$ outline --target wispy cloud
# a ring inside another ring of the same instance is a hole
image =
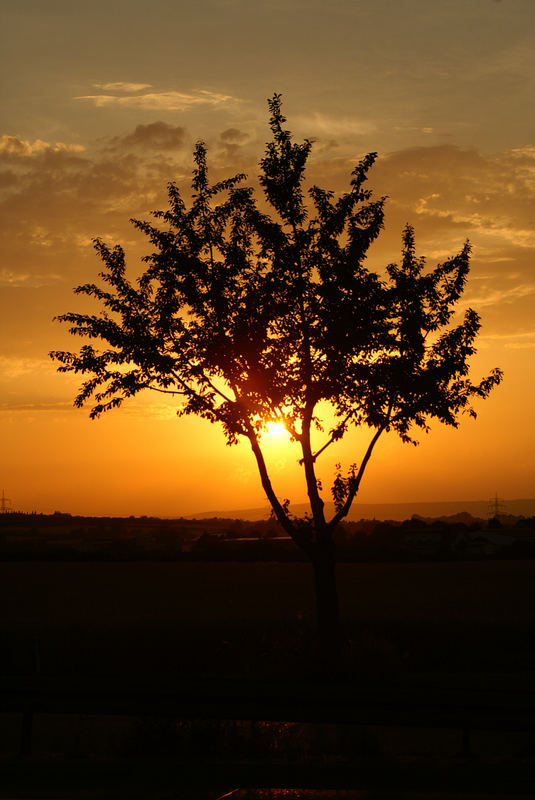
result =
[[[31,142],[15,136],[5,134],[0,139],[0,154],[4,154],[19,157],[29,157],[43,154],[48,152],[63,153],[79,153],[84,151],[85,147],[80,144],[68,144],[61,142],[57,142],[54,144],[38,139]]]
[[[13,400],[0,402],[0,413],[11,412],[28,412],[32,413],[43,412],[59,412],[87,416],[92,402],[80,409],[74,406],[72,400],[31,401],[20,399]],[[134,418],[164,420],[175,420],[177,415],[177,405],[153,404],[131,401],[124,404],[122,411],[123,416]]]
[[[72,402],[34,402],[15,401],[11,402],[0,402],[0,412],[56,412],[77,411],[73,406]]]
[[[151,84],[147,83],[119,82],[95,83],[92,85],[98,89],[105,91],[135,92],[141,91],[145,89],[151,88]]]
[[[26,288],[39,288],[61,280],[63,276],[57,273],[38,273],[28,272],[6,268],[0,269],[0,288],[5,287],[15,288],[19,287]],[[49,246],[48,243],[44,246]]]
[[[328,138],[361,135],[368,134],[376,130],[376,124],[372,121],[361,119],[357,119],[350,117],[335,117],[316,112],[312,113],[312,114],[295,118],[294,127],[307,132],[307,136],[328,136]]]
[[[479,259],[483,247],[491,258],[503,258],[515,248],[531,249],[535,247],[535,231],[533,227],[533,203],[535,199],[535,147],[529,145],[489,156],[472,149],[463,149],[449,145],[412,148],[391,154],[378,160],[371,177],[374,183],[379,177],[379,190],[390,197],[386,212],[403,213],[403,221],[410,220],[427,239],[438,237],[444,239],[447,232],[462,231],[474,242],[475,252]]]
[[[535,145],[525,145],[520,147],[514,148],[510,151],[511,155],[515,158],[527,158],[535,160]]]
[[[484,346],[492,343],[497,344],[502,343],[506,349],[530,349],[535,348],[535,330],[530,331],[504,333],[496,334],[483,334],[481,337],[481,342]]]
[[[182,111],[199,106],[218,106],[232,102],[236,102],[237,98],[228,95],[202,90],[190,93],[174,91],[157,91],[126,95],[106,94],[78,96],[74,99],[90,101],[97,107],[107,107],[114,106],[147,110],[169,111],[173,110]]]
[[[14,355],[6,356],[0,355],[0,372],[4,380],[11,380],[16,379],[26,375],[32,375],[43,370],[50,371],[50,360],[46,358],[22,357]]]
[[[518,226],[518,220],[508,220],[504,209],[497,213],[495,209],[489,209],[494,215],[470,211],[473,204],[480,205],[481,199],[468,195],[462,198],[465,204],[465,208],[438,207],[442,199],[440,193],[435,192],[418,199],[414,209],[416,214],[421,216],[425,215],[443,219],[449,219],[454,225],[462,225],[485,234],[506,240],[513,244],[525,247],[535,247],[535,231],[531,228],[522,228]],[[488,206],[489,195],[485,199]],[[437,206],[433,207],[434,202]]]
[[[521,284],[514,287],[508,288],[498,288],[487,291],[481,290],[479,294],[470,296],[465,299],[464,305],[479,308],[486,306],[500,305],[505,303],[509,304],[535,293],[535,286],[527,284]]]

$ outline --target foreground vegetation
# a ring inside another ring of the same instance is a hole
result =
[[[0,560],[133,561],[153,560],[192,561],[271,561],[286,562],[307,561],[306,556],[273,518],[254,522],[237,519],[161,519],[153,517],[103,518],[73,516],[57,512],[53,515],[12,513],[0,515]],[[535,519],[505,515],[487,521],[461,512],[453,516],[434,519],[414,516],[405,522],[369,520],[341,522],[334,536],[338,561],[364,562],[476,560],[490,558],[518,559],[535,557]]]

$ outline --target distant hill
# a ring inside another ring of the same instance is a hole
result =
[[[489,500],[473,501],[415,502],[370,504],[360,503],[355,503],[348,516],[349,520],[369,519],[402,521],[410,518],[414,515],[432,518],[455,515],[467,511],[471,516],[485,519],[490,516],[489,511]],[[265,519],[269,516],[269,508],[265,506],[256,508],[226,510],[217,510],[187,515],[191,519],[205,519],[217,517],[231,519],[240,519],[254,521]],[[502,505],[502,513],[509,515],[530,517],[535,515],[535,499],[516,499],[504,501]],[[302,515],[309,509],[308,504],[296,504],[290,506],[290,510],[297,516]],[[326,503],[326,510],[329,515],[335,512],[332,503]]]

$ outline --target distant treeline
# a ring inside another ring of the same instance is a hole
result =
[[[57,560],[124,561],[132,560],[229,561],[303,561],[306,557],[284,533],[274,519],[253,522],[236,519],[161,519],[154,517],[131,517],[125,518],[73,516],[57,512],[51,515],[8,513],[0,516],[0,560]],[[415,516],[405,522],[368,520],[341,523],[335,535],[338,560],[349,562],[470,560],[492,558],[535,558],[535,517],[526,518],[507,515],[485,520],[462,513],[449,517],[432,519]]]

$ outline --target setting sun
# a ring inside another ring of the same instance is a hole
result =
[[[277,440],[281,440],[289,435],[283,423],[279,421],[277,422],[273,421],[268,423],[266,431],[264,435],[266,437],[271,441]]]

